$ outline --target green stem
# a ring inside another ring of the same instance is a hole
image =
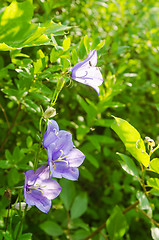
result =
[[[21,232],[22,232],[23,225],[24,219],[26,213],[27,207],[29,205],[26,204],[25,210],[24,210],[22,215],[21,220],[17,234],[16,239],[14,240],[18,240],[20,233]]]
[[[47,121],[45,121],[45,124],[43,130],[40,134],[40,140],[39,141],[37,153],[35,157],[34,166],[34,171],[37,169],[39,157],[39,153],[41,148],[42,142],[43,137],[46,129],[47,123]],[[40,120],[41,122],[41,119]]]
[[[159,143],[158,145],[155,149],[151,150],[149,155],[151,156],[158,148],[159,150]]]
[[[59,95],[59,94],[61,91],[64,85],[65,81],[63,77],[61,77],[58,81],[56,87],[56,88],[53,95],[52,100],[50,105],[53,107],[55,104]]]

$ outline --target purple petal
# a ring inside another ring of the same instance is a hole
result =
[[[43,195],[47,197],[47,198],[51,200],[52,199],[56,198],[60,193],[62,189],[60,185],[59,186],[58,182],[53,179],[48,179],[43,181],[44,187],[45,185],[48,187],[44,188],[43,189]]]
[[[46,213],[50,210],[51,204],[51,200],[47,199],[45,196],[44,197],[40,191],[32,189],[30,193],[26,193],[28,192],[24,191],[25,202],[29,205],[34,205],[40,210],[45,213]]]
[[[46,198],[45,198],[41,201],[37,201],[35,205],[39,210],[45,213],[48,213],[49,209],[50,210],[52,202],[50,202],[52,201]]]
[[[59,131],[59,127],[56,121],[52,119],[48,121],[47,126],[47,130],[48,132],[56,130],[58,133]]]
[[[74,181],[78,180],[79,175],[79,171],[78,168],[68,168],[66,172],[62,173],[62,176],[67,179],[69,180],[73,180]]]
[[[73,148],[71,152],[69,154],[67,158],[66,156],[66,161],[70,162],[69,163],[69,166],[72,167],[79,167],[83,162],[85,158],[85,156],[81,151],[76,148]]]
[[[57,136],[57,135],[59,131],[59,127],[56,121],[52,120],[48,121],[47,125],[47,129],[44,135],[43,140],[43,146],[46,148],[48,148],[49,144],[50,144],[55,141],[56,141],[58,137]]]
[[[25,185],[30,184],[28,185],[33,185],[36,180],[34,173],[34,170],[30,170],[26,172],[25,173]]]
[[[49,145],[48,150],[48,161],[57,160],[60,156],[64,156],[68,155],[70,151],[71,151],[73,147],[72,136],[70,133],[66,132],[64,135],[55,142]]]
[[[97,92],[99,95],[99,87],[102,83],[103,82],[103,78],[101,73],[99,69],[100,68],[95,67],[97,63],[97,54],[96,50],[91,51],[93,52],[89,52],[88,56],[85,60],[81,62],[76,64],[72,69],[71,74],[71,78],[72,78],[77,81],[90,86],[94,88]]]
[[[49,177],[49,166],[48,165],[44,165],[40,167],[35,171],[35,175],[37,176],[37,181],[39,177],[41,180],[50,178]]]
[[[89,51],[89,53],[86,59],[78,63],[72,68],[71,73],[71,78],[75,79],[73,78],[75,77],[74,74],[78,68],[85,68],[90,67],[90,63],[92,66],[96,66],[97,62],[97,54],[96,49],[92,51]]]

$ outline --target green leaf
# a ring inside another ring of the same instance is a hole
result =
[[[59,58],[62,53],[62,51],[60,48],[58,51],[53,47],[50,54],[50,62],[52,63],[56,62],[58,58]]]
[[[56,222],[50,221],[47,221],[43,222],[41,225],[40,223],[40,228],[47,234],[54,237],[59,236],[63,234],[63,230],[60,225],[59,226]]]
[[[128,229],[128,224],[127,224],[125,216],[123,215],[121,210],[117,205],[113,210],[113,211],[111,215],[106,222],[106,227],[110,237],[110,239],[115,240],[122,239],[122,238],[127,231]]]
[[[32,144],[33,144],[33,140],[32,140],[31,136],[28,136],[26,140],[27,147],[30,148],[31,148]]]
[[[150,169],[155,172],[159,174],[159,158],[155,158],[151,160],[150,165]]]
[[[63,45],[63,51],[67,51],[69,48],[71,43],[71,39],[70,38],[66,38],[65,40],[64,38]]]
[[[0,168],[5,169],[7,169],[11,168],[12,165],[9,161],[5,160],[0,160]]]
[[[146,152],[144,142],[141,138],[141,137],[138,131],[131,125],[126,121],[122,119],[115,117],[114,117],[115,119],[111,127],[117,134],[123,142],[126,148],[135,159],[141,163],[146,167],[148,167],[150,159],[150,157]]]
[[[27,98],[25,98],[25,102],[23,103],[27,108],[29,110],[32,112],[39,112],[40,114],[40,110],[41,111],[39,106],[32,101],[31,99]]]
[[[10,169],[10,171],[8,173],[8,182],[9,186],[13,186],[17,184],[19,182],[20,176],[20,175],[16,168],[14,168]]]
[[[23,90],[13,89],[9,88],[11,89],[2,89],[2,93],[3,91],[7,96],[8,94],[8,97],[12,100],[17,101],[15,102],[20,101],[21,101],[23,97],[24,98],[27,94],[27,91]]]
[[[113,144],[115,142],[113,138],[107,136],[99,135],[94,134],[94,135],[87,136],[87,138],[98,151],[101,151],[101,144]]]
[[[82,229],[78,229],[80,230],[76,230],[74,234],[72,239],[77,240],[82,240],[89,236],[90,234],[91,233],[87,231]]]
[[[83,59],[86,55],[87,54],[86,49],[84,45],[84,39],[85,38],[81,39],[78,51],[79,57],[81,59]]]
[[[88,104],[83,100],[83,98],[78,95],[77,94],[77,99],[80,104],[87,114],[87,121],[88,125],[91,125],[91,122],[95,119],[97,112],[96,106]]]
[[[159,196],[159,179],[157,178],[150,178],[147,180],[147,184],[149,187],[153,187],[152,188],[150,191],[150,193],[156,196]]]
[[[159,238],[159,228],[155,227],[152,227],[151,230],[151,235],[153,240],[158,240]]]
[[[37,24],[31,23],[31,20],[33,15],[34,7],[32,1],[33,0],[27,0],[22,2],[12,1],[12,3],[1,12],[0,17],[1,26],[0,33],[0,50],[5,51],[7,51],[18,48],[19,49],[25,47],[44,45],[52,44],[51,41],[51,34],[58,35],[63,35],[65,29],[69,29],[71,27],[64,26],[60,24],[55,24],[55,23],[51,21],[44,24]]]
[[[5,151],[5,156],[8,161],[12,162],[13,161],[13,157],[9,150],[7,148]]]
[[[81,193],[80,195],[76,196],[76,197],[72,205],[71,210],[71,219],[74,219],[79,217],[82,216],[87,209],[88,200],[87,195],[86,193]]]
[[[77,62],[78,64],[78,57],[76,49],[73,49],[71,53],[72,57],[72,63],[74,66]]]
[[[31,240],[32,238],[32,233],[26,233],[22,235],[21,234],[20,238],[17,239],[19,240]]]
[[[146,196],[143,192],[139,191],[138,190],[136,195],[138,200],[139,200],[140,204],[140,208],[144,210],[145,209],[150,209],[150,205],[148,200]]]
[[[61,179],[60,182],[60,184],[62,188],[62,190],[60,194],[60,198],[61,198],[67,211],[69,210],[75,197],[75,189],[74,182],[72,182],[66,179]]]
[[[159,191],[159,179],[157,178],[149,178],[147,181],[147,185],[154,188],[155,190]]]
[[[94,181],[94,177],[92,173],[91,174],[91,170],[90,172],[86,167],[82,166],[80,168],[80,176],[85,177],[83,178],[87,179],[92,182]]]
[[[96,50],[98,50],[102,48],[105,44],[105,40],[102,41],[97,45]]]
[[[1,232],[0,233],[1,233],[0,237],[3,236],[4,236],[4,240],[13,240],[12,236],[11,235],[8,231],[6,232],[3,231],[2,233],[2,230],[0,230]],[[2,237],[1,239],[3,239]]]
[[[89,53],[90,46],[89,45],[89,41],[87,35],[84,37],[84,44],[87,54]]]
[[[121,166],[123,169],[125,171],[129,174],[138,178],[139,178],[139,174],[136,166],[132,159],[128,156],[124,154],[118,153],[117,153],[120,157],[122,160],[119,160],[119,162],[121,165]]]
[[[91,154],[87,153],[87,159],[94,167],[99,168],[99,163],[95,157]]]

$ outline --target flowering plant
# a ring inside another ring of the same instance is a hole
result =
[[[99,87],[102,83],[103,82],[103,78],[101,73],[98,67],[96,67],[97,61],[97,52],[95,48],[93,51],[89,51],[89,53],[86,59],[78,63],[72,68],[71,73],[71,78],[77,81],[90,86],[94,88],[99,95]]]

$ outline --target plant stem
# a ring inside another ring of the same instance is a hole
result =
[[[47,124],[47,121],[45,121],[45,124],[43,129],[41,133],[40,134],[40,140],[39,141],[37,153],[35,157],[34,166],[34,172],[37,168],[38,162],[39,153],[41,148],[43,136],[44,135]]]
[[[159,143],[158,146],[155,148],[150,152],[150,157],[158,148],[159,150]]]

